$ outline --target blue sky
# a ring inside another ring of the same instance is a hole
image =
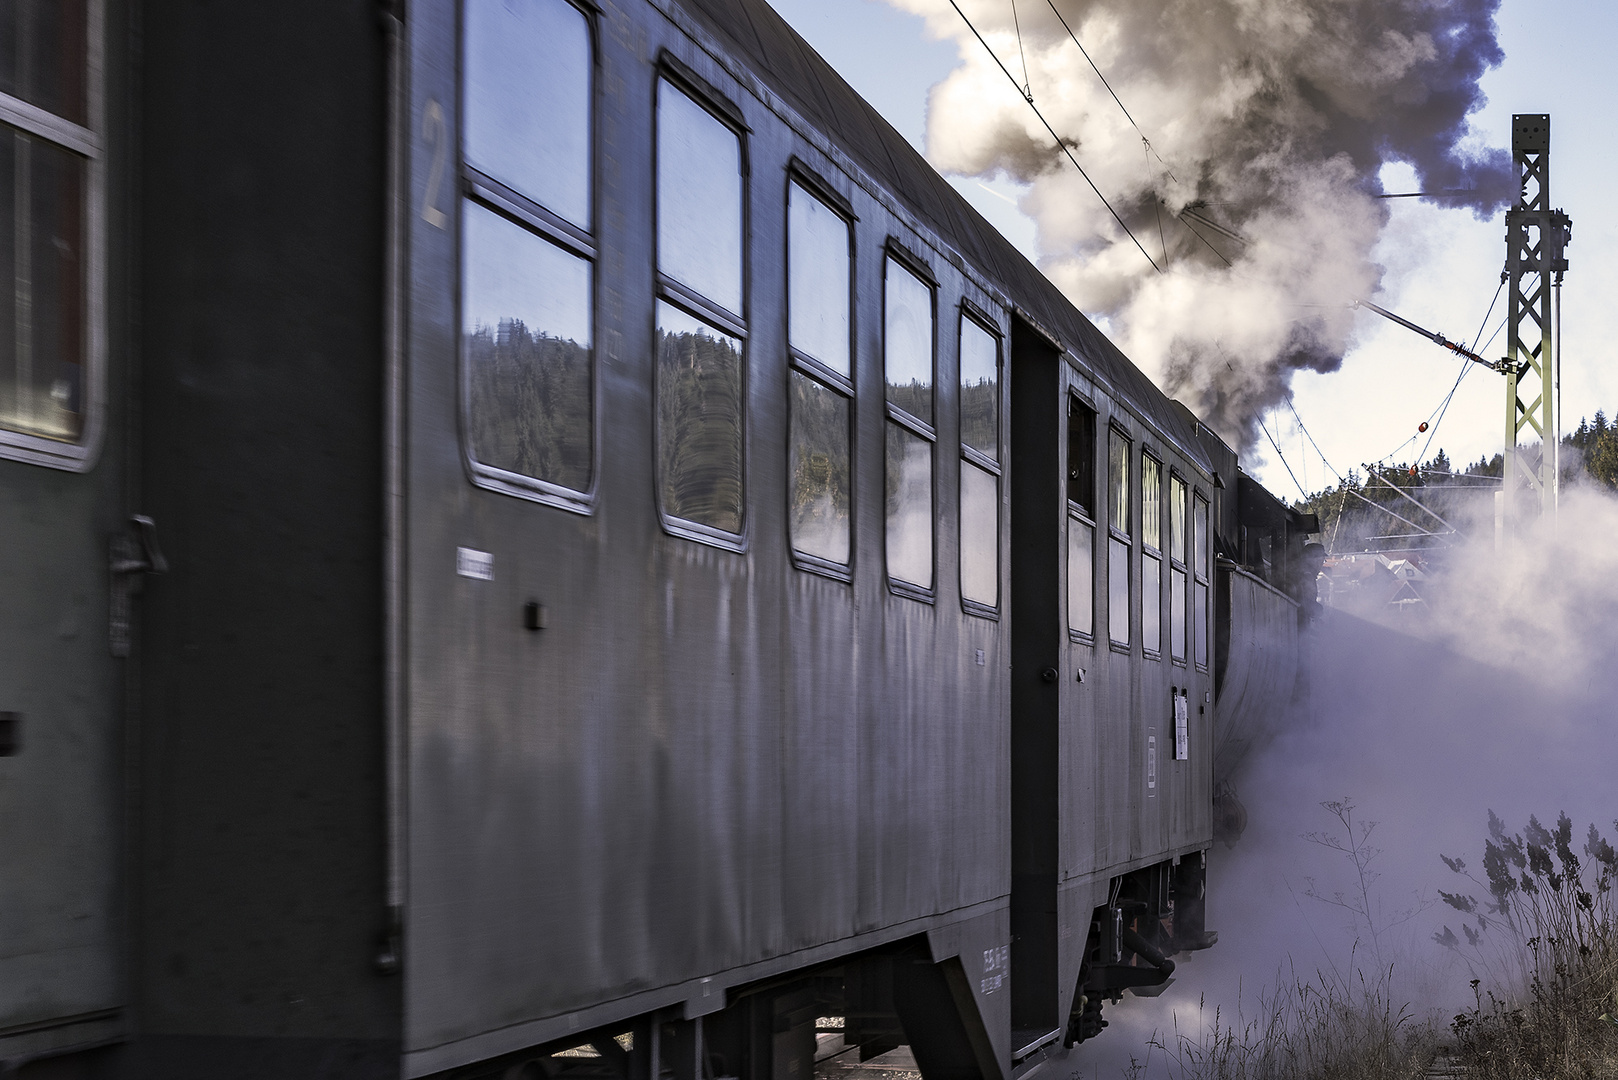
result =
[[[1504,0],[1498,21],[1505,62],[1482,80],[1489,104],[1473,117],[1475,129],[1492,145],[1508,147],[1513,112],[1550,112],[1553,125],[1552,196],[1574,219],[1574,241],[1564,290],[1563,430],[1597,409],[1618,410],[1618,225],[1607,192],[1618,169],[1618,142],[1611,133],[1618,110],[1618,82],[1612,72],[1618,36],[1618,4],[1593,0]],[[1343,472],[1365,461],[1413,459],[1427,441],[1410,442],[1454,384],[1462,362],[1407,331],[1364,313],[1360,337],[1337,373],[1300,375],[1293,383],[1296,411],[1325,456],[1313,449],[1286,408],[1265,418],[1286,462],[1270,449],[1249,465],[1268,486],[1286,496],[1323,487],[1335,480],[1328,465]],[[1376,256],[1388,270],[1378,302],[1452,338],[1472,341],[1498,283],[1505,253],[1503,220],[1478,221],[1469,214],[1400,200]],[[776,9],[904,135],[924,151],[927,91],[957,64],[956,42],[928,40],[921,20],[877,0],[773,0]],[[1479,368],[1465,377],[1427,454],[1444,447],[1455,460],[1472,460],[1501,450],[1507,409],[1502,377]],[[1016,206],[1017,185],[954,176],[952,183],[983,215],[1033,258],[1034,225]],[[1399,190],[1404,176],[1396,165],[1385,176],[1389,190]],[[1501,320],[1497,306],[1484,339]],[[1500,354],[1503,334],[1485,355]]]

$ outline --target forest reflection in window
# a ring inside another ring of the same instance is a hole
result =
[[[998,460],[999,425],[998,388],[999,354],[998,340],[972,318],[963,318],[961,326],[960,359],[961,413],[961,440],[963,445],[984,454],[992,460]]]
[[[463,225],[463,318],[469,397],[469,427],[474,459],[485,466],[578,491],[589,488],[591,460],[591,264],[474,202],[466,202]]]
[[[791,372],[789,455],[790,483],[790,534],[794,550],[837,564],[848,564],[850,549],[850,402],[845,396],[798,371]]]
[[[928,426],[933,423],[933,313],[931,288],[891,256],[886,263],[885,297],[884,364],[887,401]]]
[[[658,363],[658,472],[662,509],[666,515],[730,534],[741,533],[743,523],[743,470],[742,423],[744,396],[741,340],[723,333],[666,302],[657,303]]]

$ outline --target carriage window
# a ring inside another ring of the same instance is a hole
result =
[[[900,423],[889,421],[886,426],[886,553],[890,579],[927,589],[931,587],[933,565],[932,444]]]
[[[657,303],[657,432],[659,493],[662,513],[705,530],[734,536],[743,530],[745,490],[743,452],[744,383],[742,307],[742,240],[743,193],[740,136],[670,82],[658,82],[657,183],[657,258],[664,298]]]
[[[664,275],[734,316],[742,314],[742,244],[743,192],[739,135],[668,81],[660,81],[658,91],[657,181],[657,266]]]
[[[1187,605],[1186,572],[1181,566],[1174,566],[1171,570],[1170,615],[1171,657],[1173,661],[1183,664],[1186,658],[1187,632]]]
[[[1161,620],[1162,563],[1159,552],[1162,545],[1162,514],[1161,509],[1162,465],[1155,457],[1143,451],[1141,457],[1142,472],[1141,517],[1143,550],[1141,568],[1142,604],[1142,641],[1145,654],[1150,657],[1158,656],[1162,649]]]
[[[922,423],[933,424],[933,298],[931,288],[894,259],[886,261],[885,290],[884,367],[888,402]]]
[[[1126,645],[1130,643],[1130,577],[1132,517],[1130,503],[1130,440],[1118,430],[1109,427],[1108,470],[1110,536],[1108,550],[1109,639],[1113,644]]]
[[[59,0],[53,3],[7,4],[0,8],[0,245],[0,430],[0,442],[20,449],[0,454],[72,468],[85,457],[93,387],[87,297],[99,268],[92,267],[90,198],[99,196],[91,177],[101,169],[99,140],[90,129],[89,5],[83,0]]]
[[[793,181],[788,186],[788,335],[792,364],[789,410],[789,525],[792,547],[800,555],[842,566],[849,564],[851,487],[850,458],[852,385],[850,355],[851,311],[851,229],[848,221]]]
[[[1171,475],[1169,519],[1170,533],[1169,553],[1172,560],[1181,563],[1188,562],[1186,519],[1187,509],[1187,486],[1184,480],[1176,475]]]
[[[966,601],[989,609],[998,606],[999,442],[999,387],[1000,340],[972,317],[962,314],[959,357],[961,445],[960,546],[962,598]]]
[[[589,486],[591,458],[591,268],[589,262],[476,203],[468,203],[463,214],[463,329],[469,400],[469,429],[474,459],[485,466],[582,492]]]
[[[1111,527],[1126,536],[1132,535],[1132,520],[1130,510],[1129,439],[1116,429],[1109,429],[1109,523]]]
[[[999,416],[998,393],[999,340],[971,318],[963,318],[961,326],[960,361],[961,405],[961,439],[963,446],[974,450],[998,462]]]
[[[1162,568],[1160,556],[1149,553],[1142,553],[1142,636],[1143,648],[1148,656],[1158,656],[1162,647],[1161,634],[1161,610]]]
[[[1209,601],[1209,534],[1208,503],[1198,494],[1194,500],[1193,525],[1194,536],[1193,569],[1196,579],[1193,588],[1193,623],[1194,657],[1197,667],[1206,669],[1208,665]]]
[[[1095,468],[1096,461],[1095,438],[1095,412],[1082,404],[1078,397],[1070,395],[1068,415],[1067,497],[1071,505],[1088,518],[1094,520]]]
[[[835,374],[850,378],[850,317],[851,229],[847,220],[794,182],[788,185],[788,221],[789,341],[793,350],[816,361]]]
[[[1162,467],[1159,461],[1148,453],[1142,453],[1142,541],[1148,547],[1160,550],[1162,546],[1161,511],[1161,487]]]
[[[996,608],[998,600],[998,476],[964,458],[962,462],[960,499],[961,585],[963,598],[988,608]]]
[[[1067,564],[1068,592],[1068,624],[1070,632],[1088,640],[1094,634],[1095,486],[1096,449],[1096,414],[1071,393],[1068,400],[1067,462],[1068,538]]]
[[[581,228],[590,228],[590,135],[591,47],[588,23],[582,11],[566,0],[543,0],[515,5],[499,0],[468,0],[465,9],[466,70],[464,143],[467,164]]]
[[[477,482],[510,493],[575,506],[591,485],[593,450],[593,248],[590,241],[592,172],[590,128],[591,33],[583,11],[564,0],[511,5],[495,0],[468,0],[465,10],[464,63],[465,120],[463,173],[471,193],[461,201],[461,297],[466,436]]]
[[[831,563],[847,565],[850,555],[850,400],[846,395],[797,370],[792,371],[789,426],[790,526],[793,549]]]
[[[1186,658],[1187,640],[1187,587],[1185,562],[1188,557],[1186,521],[1188,491],[1185,481],[1177,475],[1171,475],[1169,489],[1170,495],[1169,516],[1170,600],[1170,650],[1172,660],[1183,664]]]
[[[1193,516],[1194,534],[1193,566],[1198,579],[1205,579],[1209,572],[1208,545],[1209,535],[1208,502],[1198,494],[1195,499],[1195,512]]]
[[[1070,631],[1088,637],[1094,633],[1093,599],[1094,527],[1076,517],[1070,517],[1068,523],[1068,623]]]
[[[660,493],[664,514],[726,533],[741,533],[743,521],[742,427],[743,385],[741,343],[667,302],[657,302],[658,361],[658,400],[657,435]]]
[[[933,363],[934,319],[932,289],[892,257],[886,259],[884,305],[884,374],[889,411],[886,427],[886,549],[889,580],[927,590],[932,588],[934,562],[933,539]]]

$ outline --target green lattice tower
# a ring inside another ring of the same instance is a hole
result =
[[[1570,217],[1550,205],[1550,116],[1542,114],[1516,114],[1513,119],[1513,158],[1520,199],[1506,214],[1508,283],[1506,428],[1504,445],[1503,524],[1507,534],[1532,514],[1555,514],[1557,491],[1556,359],[1552,350],[1561,343],[1553,339],[1552,283],[1559,286],[1566,267],[1565,248],[1570,238]],[[1537,461],[1520,449],[1519,443],[1538,435],[1542,447]]]

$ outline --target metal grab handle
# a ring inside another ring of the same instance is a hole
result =
[[[147,515],[133,515],[126,530],[113,536],[110,543],[109,565],[110,575],[109,630],[109,649],[112,656],[122,658],[129,656],[132,597],[140,588],[143,573],[166,573],[168,564],[158,545],[155,522]]]

